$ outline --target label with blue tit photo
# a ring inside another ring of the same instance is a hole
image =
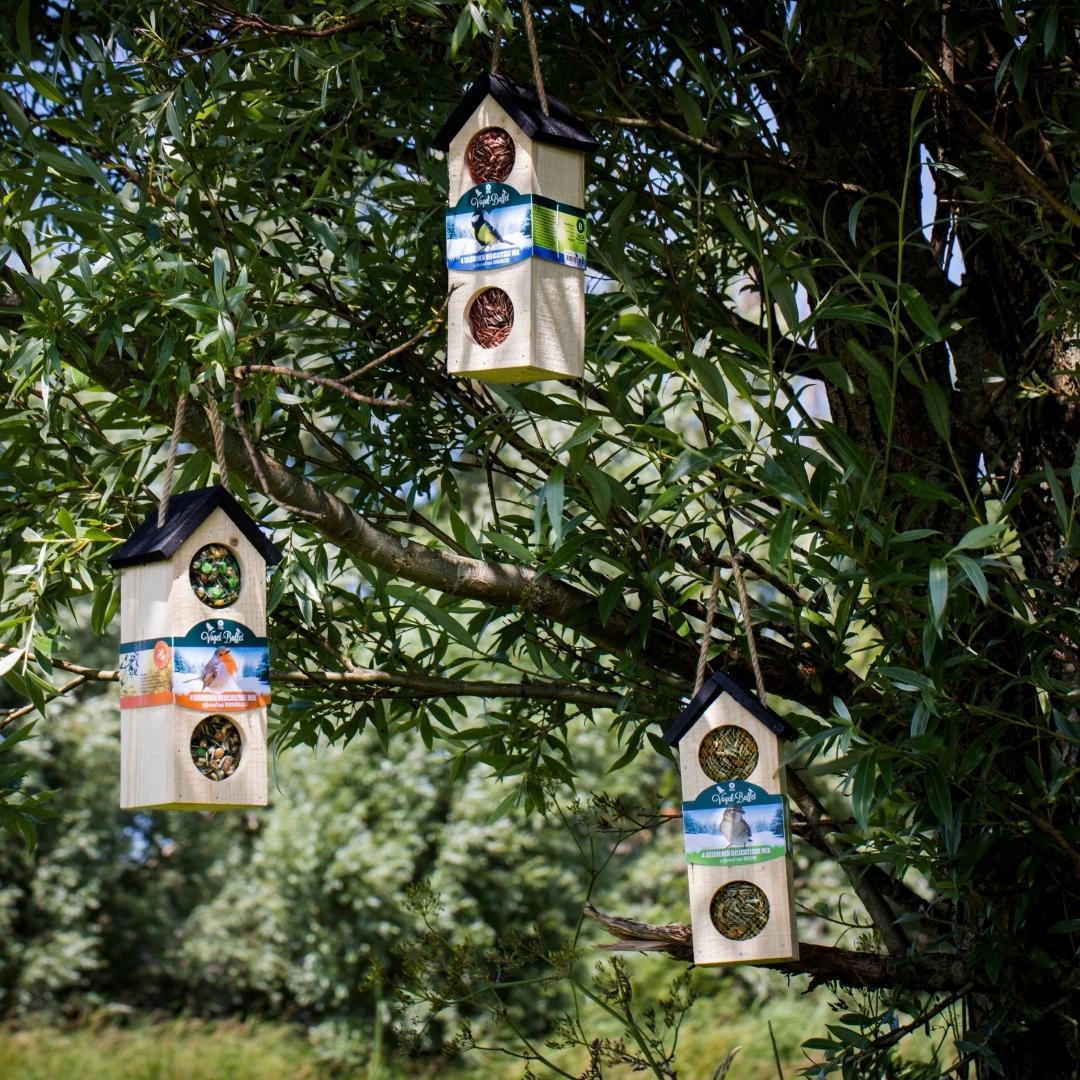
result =
[[[783,798],[756,785],[741,781],[727,781],[708,786],[694,800],[683,802],[683,815],[686,861],[700,865],[731,866],[758,863],[781,857],[787,854],[786,814]]]
[[[508,266],[534,256],[581,269],[585,268],[587,225],[583,210],[542,197],[523,194],[505,183],[485,182],[466,191],[446,213],[446,257],[448,269],[474,271]]]

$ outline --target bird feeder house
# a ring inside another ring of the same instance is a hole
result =
[[[270,698],[268,642],[266,636],[266,567],[280,562],[280,553],[222,486],[172,496],[164,525],[159,529],[156,516],[144,522],[109,560],[121,573],[120,705],[121,709],[121,808],[160,808],[213,809],[267,805],[267,708]]]
[[[780,742],[798,734],[786,721],[728,678],[719,673],[712,675],[665,733],[664,742],[679,747],[686,860],[688,864],[694,963],[705,965],[772,962],[798,959],[798,948],[792,892],[792,874],[785,790],[780,760]]]
[[[583,371],[585,319],[584,301],[587,225],[584,208],[584,160],[599,145],[564,104],[549,96],[546,115],[534,89],[500,74],[488,74],[475,82],[434,140],[434,147],[448,153],[449,204],[446,216],[446,246],[449,286],[447,363],[451,374],[502,383],[581,378]]]

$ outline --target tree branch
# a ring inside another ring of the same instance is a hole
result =
[[[840,983],[847,986],[869,989],[900,987],[929,992],[955,992],[969,986],[971,979],[969,968],[962,957],[948,954],[925,954],[910,958],[898,958],[831,947],[801,943],[799,960],[758,965],[791,974],[809,974],[812,988],[821,983]],[[603,914],[587,903],[583,912],[619,940],[598,947],[617,951],[664,952],[678,960],[693,962],[692,929],[685,924],[673,923],[655,925]]]

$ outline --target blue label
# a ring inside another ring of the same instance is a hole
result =
[[[586,267],[587,222],[581,209],[538,196],[523,194],[506,184],[490,182],[468,189],[446,214],[447,267],[454,270],[475,271],[511,265],[533,256],[582,269]]]
[[[688,862],[707,865],[745,865],[783,857],[787,852],[786,810],[783,798],[756,785],[741,781],[726,781],[707,787],[694,800],[683,802],[683,817],[686,858]]]

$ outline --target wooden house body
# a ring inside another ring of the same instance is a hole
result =
[[[797,734],[787,722],[723,674],[713,674],[664,735],[665,742],[679,748],[686,857],[688,865],[694,962],[701,965],[780,961],[798,958],[785,784],[780,759],[780,742]]]
[[[158,529],[156,516],[144,522],[109,560],[120,572],[121,808],[215,808],[261,806],[267,804],[267,706],[270,698],[268,645],[266,637],[266,568],[282,556],[225,489],[219,486],[172,496],[165,525]]]
[[[583,375],[585,321],[584,282],[587,227],[584,208],[584,155],[599,145],[564,104],[549,96],[549,115],[544,114],[534,89],[502,75],[490,74],[475,82],[434,140],[435,148],[448,152],[449,200],[447,215],[448,287],[454,290],[449,300],[447,366],[451,374],[502,383],[579,378]],[[478,318],[486,298],[494,296],[502,302],[497,325],[481,332]],[[495,139],[498,161],[489,156],[478,164],[473,148],[487,137]]]

